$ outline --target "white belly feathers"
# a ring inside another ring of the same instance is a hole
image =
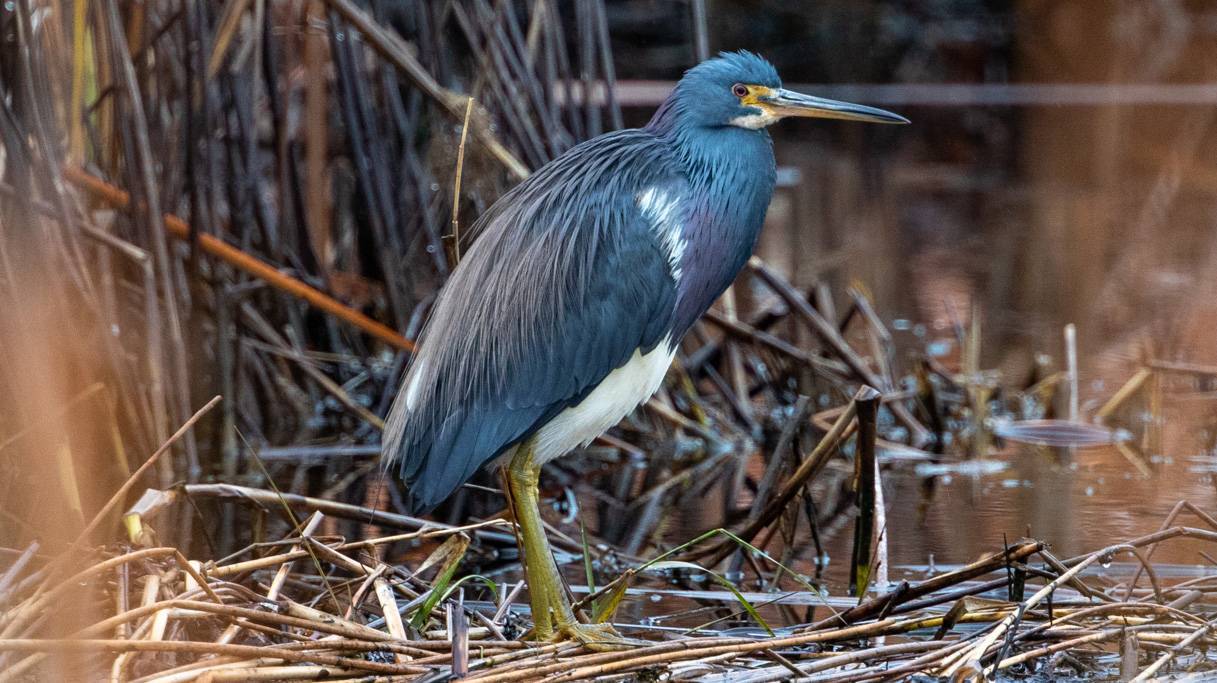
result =
[[[626,364],[610,372],[598,386],[580,403],[564,410],[536,433],[535,459],[539,462],[546,462],[562,455],[574,448],[587,444],[618,422],[657,391],[675,355],[675,345],[668,339],[643,356],[637,349]]]

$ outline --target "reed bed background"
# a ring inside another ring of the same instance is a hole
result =
[[[952,467],[979,460],[1009,440],[1062,449],[1115,444],[1132,472],[1147,473],[1161,437],[1163,397],[1211,384],[1217,369],[1143,355],[1133,375],[1087,418],[1079,406],[1077,346],[1067,329],[1067,353],[1015,378],[982,366],[982,315],[960,310],[952,323],[958,352],[950,358],[898,347],[865,287],[802,286],[759,257],[747,265],[748,308],[728,300],[699,323],[659,395],[583,455],[546,470],[552,541],[589,618],[610,620],[639,643],[624,652],[594,653],[572,644],[531,644],[511,526],[493,476],[474,481],[427,521],[404,515],[398,482],[382,476],[374,460],[383,418],[432,298],[459,257],[459,231],[514,182],[579,140],[622,125],[603,1],[358,3],[348,0],[214,3],[14,0],[0,12],[0,331],[5,359],[0,364],[0,679],[223,680],[357,679],[614,680],[886,680],[907,676],[1086,676],[1132,679],[1210,671],[1212,578],[1164,574],[1152,562],[1157,545],[1188,538],[1202,548],[1217,539],[1217,519],[1182,501],[1153,535],[1095,542],[1093,552],[1062,559],[1036,539],[994,539],[991,553],[961,568],[899,576],[889,561],[883,471],[913,463]],[[852,530],[845,591],[828,591],[821,535]],[[691,2],[692,53],[707,52],[705,5]]]
[[[12,435],[39,417],[78,468],[113,484],[127,477],[127,452],[150,452],[205,399],[218,392],[230,398],[157,467],[160,486],[221,474],[229,481],[262,475],[243,452],[245,444],[373,443],[403,363],[435,291],[450,270],[452,218],[471,220],[507,187],[576,141],[621,124],[612,99],[604,106],[559,105],[556,85],[613,82],[600,3],[575,3],[565,18],[554,3],[532,3],[531,12],[490,2],[358,6],[352,3],[23,3],[4,13],[4,234],[6,329],[15,356],[3,365],[12,406],[4,432]],[[30,472],[35,481],[7,478],[8,511],[22,518],[45,503],[44,473]],[[453,183],[466,119],[469,136],[461,184]],[[77,511],[97,507],[83,489]],[[357,496],[358,476],[339,488]],[[230,519],[218,531],[231,539]]]

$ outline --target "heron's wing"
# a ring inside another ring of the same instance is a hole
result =
[[[418,512],[434,507],[484,465],[531,435],[564,409],[579,402],[613,370],[625,364],[637,350],[646,353],[666,339],[671,328],[676,296],[671,247],[657,230],[655,206],[668,212],[662,217],[679,226],[675,209],[685,187],[661,148],[647,133],[624,131],[577,147],[547,166],[496,203],[481,220],[480,235],[443,290],[386,425],[384,447],[385,462],[396,463],[407,485],[410,506]]]

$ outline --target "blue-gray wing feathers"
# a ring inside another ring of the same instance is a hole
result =
[[[611,371],[625,364],[636,351],[648,352],[669,337],[677,295],[668,254],[651,221],[639,210],[638,194],[658,186],[679,197],[684,183],[665,147],[648,132],[633,130],[602,136],[570,150],[500,199],[474,226],[475,241],[441,293],[386,423],[383,452],[386,464],[396,464],[406,483],[408,504],[415,513],[432,509],[479,469],[537,431],[561,411],[585,398]]]

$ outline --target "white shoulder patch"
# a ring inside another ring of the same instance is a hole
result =
[[[666,191],[656,187],[651,187],[639,193],[636,200],[642,214],[655,231],[665,251],[673,279],[679,281],[681,276],[683,257],[687,243],[683,234],[683,217],[680,211],[680,203],[677,197]]]

